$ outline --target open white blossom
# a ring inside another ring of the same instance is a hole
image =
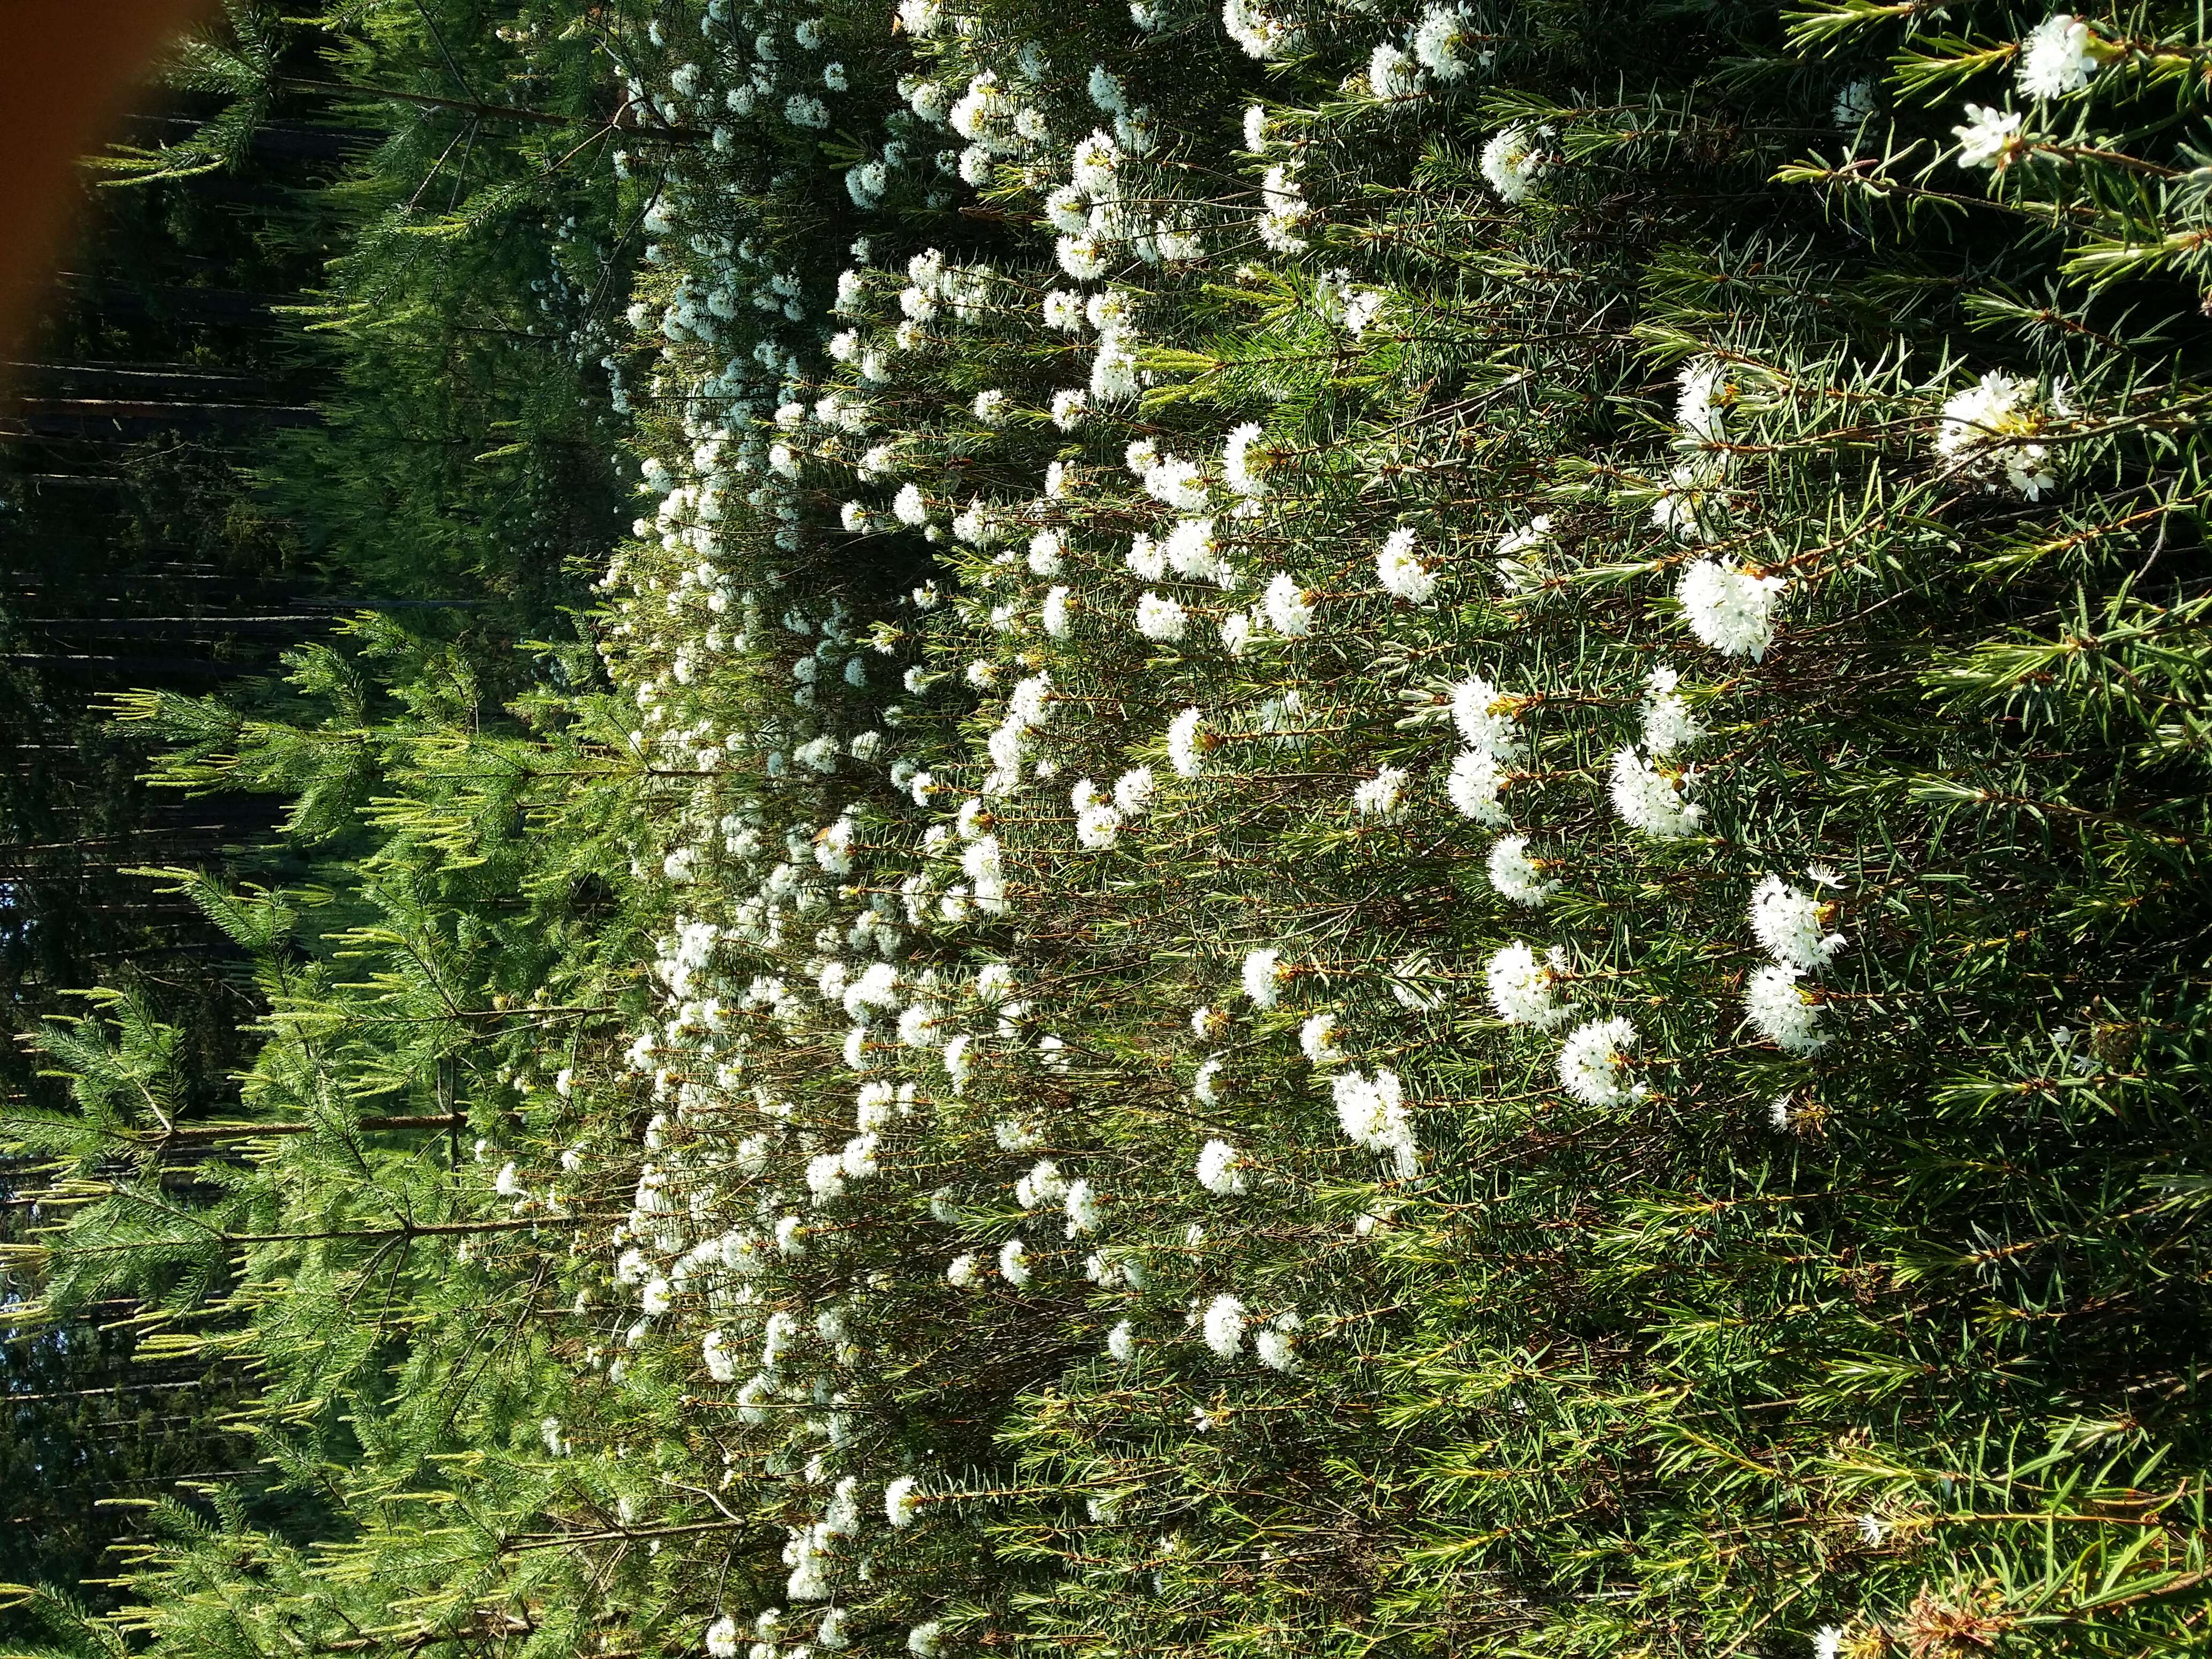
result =
[[[1188,617],[1182,605],[1174,599],[1147,591],[1138,600],[1135,614],[1135,625],[1139,633],[1152,641],[1169,643],[1178,641],[1183,637]]]
[[[1456,757],[1447,777],[1447,797],[1462,816],[1486,827],[1505,828],[1510,821],[1499,798],[1508,775],[1492,753],[1472,750]]]
[[[1554,945],[1540,958],[1525,942],[1516,940],[1493,953],[1486,965],[1485,975],[1489,1000],[1501,1018],[1509,1024],[1548,1030],[1571,1016],[1572,1005],[1559,1000],[1554,988],[1565,976],[1565,951]]]
[[[919,1512],[921,1503],[917,1478],[912,1475],[902,1475],[890,1481],[885,1488],[884,1505],[887,1522],[895,1528],[902,1528],[911,1524]]]
[[[1498,132],[1486,143],[1480,158],[1480,170],[1501,198],[1510,204],[1521,202],[1528,196],[1535,179],[1545,169],[1548,159],[1539,145],[1540,130],[1517,124]]]
[[[1370,53],[1368,71],[1369,88],[1376,99],[1391,100],[1412,97],[1423,90],[1426,76],[1418,58],[1390,41],[1378,42]]]
[[[1957,162],[1962,167],[2002,170],[2022,154],[2024,115],[1967,102],[1964,106],[1966,122],[1952,129],[1960,143]]]
[[[1097,1231],[1102,1224],[1103,1201],[1089,1179],[1079,1177],[1068,1184],[1063,1197],[1063,1207],[1066,1218],[1066,1237],[1073,1238]]]
[[[1774,963],[1756,969],[1747,983],[1745,999],[1747,1016],[1760,1034],[1790,1054],[1809,1054],[1824,1047],[1829,1037],[1820,1028],[1821,1005],[1796,983],[1802,973],[1797,969]]]
[[[2098,60],[2089,49],[2094,37],[2087,25],[2069,14],[2057,13],[2046,19],[2021,42],[2016,82],[2022,94],[2032,99],[2057,98],[2085,88],[2098,67]]]
[[[1352,805],[1356,815],[1386,822],[1398,817],[1403,803],[1407,775],[1403,769],[1386,766],[1379,769],[1376,776],[1356,785],[1352,796]]]
[[[1944,404],[1936,443],[1937,453],[1954,470],[1994,490],[2002,484],[2027,500],[2036,500],[2059,483],[2047,445],[2037,441],[2047,423],[2034,381],[1990,370],[1973,386],[1952,395]]]
[[[1788,585],[1782,578],[1769,574],[1755,574],[1733,563],[1709,558],[1692,562],[1681,576],[1676,592],[1693,635],[1704,644],[1729,656],[1747,656],[1759,662],[1772,643],[1775,631],[1774,606]]]
[[[1489,67],[1495,55],[1490,47],[1476,46],[1470,20],[1455,4],[1431,3],[1417,21],[1411,39],[1413,55],[1437,80],[1449,83],[1462,80],[1474,67]]]
[[[1024,1287],[1030,1282],[1033,1270],[1029,1263],[1026,1247],[1023,1240],[1018,1237],[1008,1240],[999,1251],[1000,1271],[1008,1284],[1018,1289]]]
[[[1703,808],[1685,799],[1683,792],[1689,775],[1674,777],[1656,769],[1633,748],[1626,747],[1613,753],[1610,773],[1610,797],[1617,812],[1626,823],[1641,833],[1659,839],[1678,839],[1695,833],[1703,816]]]
[[[1401,1081],[1394,1072],[1378,1069],[1370,1079],[1352,1070],[1340,1073],[1332,1081],[1332,1095],[1340,1127],[1351,1141],[1366,1150],[1393,1156],[1401,1179],[1411,1179],[1418,1169],[1417,1149],[1409,1114],[1403,1103]]]
[[[1317,1069],[1344,1063],[1347,1057],[1336,1042],[1339,1022],[1334,1013],[1322,1012],[1310,1017],[1302,1025],[1300,1034],[1300,1048],[1310,1064]]]
[[[1267,487],[1264,473],[1264,458],[1255,453],[1254,447],[1262,436],[1262,428],[1256,422],[1245,422],[1232,429],[1224,442],[1222,474],[1231,490],[1242,496],[1256,499],[1266,495]]]
[[[1281,990],[1289,979],[1289,970],[1281,963],[1281,950],[1267,946],[1253,950],[1245,956],[1239,973],[1244,994],[1261,1009],[1274,1007]]]
[[[1246,1325],[1246,1310],[1242,1301],[1232,1294],[1224,1293],[1216,1296],[1205,1310],[1202,1326],[1205,1343],[1222,1360],[1234,1359],[1242,1352]]]
[[[1228,1143],[1217,1138],[1208,1139],[1199,1152],[1195,1167],[1196,1178],[1203,1188],[1219,1196],[1242,1195],[1248,1188],[1242,1155]]]
[[[1646,693],[1643,710],[1643,738],[1644,750],[1656,759],[1699,741],[1705,730],[1678,692],[1679,676],[1674,669],[1663,665],[1655,668],[1646,678]]]
[[[1297,1369],[1295,1335],[1301,1328],[1301,1321],[1295,1310],[1285,1310],[1254,1335],[1255,1357],[1264,1365],[1280,1373],[1290,1374]]]
[[[1777,874],[1764,876],[1753,890],[1749,907],[1749,923],[1759,944],[1778,963],[1809,972],[1825,966],[1847,943],[1840,933],[1827,932],[1822,902],[1798,889]]]
[[[1299,638],[1309,635],[1316,609],[1312,596],[1288,573],[1278,573],[1268,580],[1263,593],[1263,607],[1270,626],[1284,638]]]
[[[1516,835],[1501,837],[1493,846],[1487,860],[1487,872],[1494,889],[1510,902],[1531,907],[1542,906],[1559,888],[1559,881],[1544,877],[1541,864],[1528,854],[1527,836]]]
[[[1506,696],[1489,680],[1478,673],[1452,687],[1450,711],[1465,745],[1502,763],[1514,760],[1522,750],[1518,725],[1520,700]]]
[[[1402,526],[1391,532],[1376,558],[1377,579],[1385,591],[1401,599],[1418,605],[1425,605],[1435,596],[1438,579],[1416,552],[1416,533],[1411,526]]]
[[[1562,1086],[1576,1099],[1593,1107],[1616,1106],[1641,1097],[1645,1090],[1630,1072],[1631,1059],[1638,1043],[1633,1023],[1623,1016],[1581,1024],[1565,1039],[1558,1061],[1558,1072]]]
[[[1182,711],[1170,724],[1166,741],[1170,763],[1179,777],[1194,780],[1204,771],[1206,754],[1215,741],[1204,726],[1202,711],[1194,707]]]

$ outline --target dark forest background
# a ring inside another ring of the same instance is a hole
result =
[[[531,670],[515,642],[557,635],[620,507],[601,319],[628,290],[604,155],[622,114],[589,106],[589,63],[515,50],[519,36],[464,0],[422,11],[422,31],[346,42],[234,9],[232,40],[252,49],[149,96],[108,156],[86,167],[81,225],[41,326],[0,378],[0,1094],[58,1105],[64,1087],[22,1036],[52,1016],[83,1012],[82,987],[138,993],[174,1030],[174,1066],[198,1110],[220,1109],[252,1043],[249,964],[159,869],[188,866],[240,881],[298,880],[309,872],[270,796],[160,788],[144,781],[153,742],[123,718],[125,693],[159,690],[282,713],[289,651],[376,620],[385,655],[400,641],[468,661],[491,702]],[[66,1321],[7,1319],[35,1292],[0,1273],[0,1583],[82,1583],[97,1609],[106,1552],[144,1501],[182,1479],[230,1474],[254,1453],[223,1418],[253,1387],[240,1365],[138,1355],[137,1304],[121,1302]],[[33,1236],[43,1219],[20,1170],[0,1162],[0,1246]],[[520,141],[580,134],[579,166],[553,169]],[[368,98],[361,83],[412,94]]]

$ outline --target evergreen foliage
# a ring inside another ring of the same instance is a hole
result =
[[[433,224],[411,220],[394,181],[480,127],[425,92],[379,155],[334,283],[349,411],[280,452],[287,513],[391,541],[403,568],[527,592],[579,457],[629,416],[641,513],[580,613],[503,662],[482,633],[364,612],[255,706],[156,690],[122,705],[173,788],[273,794],[313,881],[168,877],[252,965],[258,1051],[219,1106],[180,1093],[161,1007],[121,987],[40,1036],[74,1103],[10,1109],[11,1143],[45,1171],[44,1233],[10,1255],[54,1316],[124,1296],[146,1309],[141,1354],[246,1369],[261,1476],[190,1487],[149,1511],[118,1617],[27,1589],[51,1655],[899,1653],[2134,1655],[2201,1650],[2212,1578],[2205,1501],[2206,679],[2202,25],[2172,8],[2080,20],[1988,6],[1201,5],[679,3],[489,13],[410,0],[320,18],[349,97],[434,76],[547,113]],[[589,200],[599,276],[635,280],[605,410],[563,407],[596,324],[543,329],[553,201]],[[593,122],[653,132],[586,185],[556,152]],[[515,409],[529,441],[456,459]]]

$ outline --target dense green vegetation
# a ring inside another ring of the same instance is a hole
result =
[[[231,169],[295,99],[349,134],[333,175],[288,189],[329,259],[293,313],[316,418],[258,436],[236,520],[349,616],[251,686],[149,682],[99,710],[164,798],[270,815],[265,842],[148,878],[204,933],[248,1012],[198,1048],[171,984],[100,966],[88,1001],[24,1006],[47,1076],[9,1103],[7,1133],[38,1217],[7,1248],[20,1347],[133,1310],[137,1363],[204,1378],[232,1453],[140,1511],[109,1603],[25,1585],[12,1610],[41,1655],[962,1653],[2118,1655],[2201,1651],[2212,1602],[2205,1480],[2206,630],[2203,35],[2193,14],[2051,16],[1992,6],[1136,5],[376,3],[298,22],[241,3],[180,73],[212,115],[194,141],[123,166],[157,191]]]

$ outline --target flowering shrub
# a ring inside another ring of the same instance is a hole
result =
[[[2111,906],[2164,883],[2118,846],[2186,834],[2124,766],[2076,797],[2078,723],[2035,686],[2055,604],[2087,634],[2168,626],[2116,573],[2175,526],[2155,478],[2186,397],[2180,366],[2126,372],[2076,290],[2040,312],[1999,295],[2050,261],[2022,252],[1973,299],[1899,302],[1887,252],[1922,245],[1882,204],[1960,185],[1900,171],[1913,133],[1850,68],[1874,24],[1839,9],[1800,25],[1793,73],[1837,80],[1830,162],[1794,161],[1803,123],[1716,90],[1607,100],[1521,15],[1440,4],[1406,15],[1232,3],[1223,12],[904,9],[901,34],[838,44],[878,121],[849,250],[680,164],[665,281],[728,292],[725,337],[660,346],[668,414],[641,427],[678,482],[610,578],[609,664],[648,716],[631,741],[670,767],[710,738],[719,758],[671,833],[714,870],[715,1006],[675,1003],[646,1030],[638,1071],[673,1118],[696,1220],[668,1250],[729,1254],[796,1216],[836,1243],[698,1292],[723,1325],[826,1309],[866,1337],[765,1364],[749,1386],[793,1408],[763,1430],[802,1514],[831,1468],[946,1499],[900,1536],[806,1555],[787,1591],[927,1646],[997,1630],[1150,1652],[1224,1636],[1320,1649],[1336,1619],[1451,1650],[1595,1650],[1695,1618],[1711,1643],[1783,1621],[1826,1649],[1926,1613],[2005,1533],[1958,1530],[1953,1510],[2036,1508],[1913,1473],[1960,1465],[2006,1392],[1963,1352],[1944,1365],[1944,1405],[1893,1418],[1893,1358],[1917,1349],[1915,1298],[1978,1294],[1931,1285],[1906,1237],[1985,1237],[2009,1198],[1957,1196],[1924,1236],[1895,1195],[1930,1182],[1951,1138],[2090,1134],[2091,1102],[2165,1090],[2140,1047],[2179,1041],[2171,958]],[[2009,203],[2072,202],[2065,149],[1969,105],[1954,158]],[[2021,92],[2075,98],[2123,47],[2062,17],[2025,38]],[[851,1099],[896,1084],[902,1103],[830,1188],[777,1172],[828,1158]],[[2020,905],[2071,912],[2132,965],[2100,986],[2041,928],[1989,938]],[[949,1438],[918,1403],[922,1381],[993,1409],[996,1450]],[[696,50],[722,79],[767,72],[709,8]],[[727,1193],[724,1146],[767,1124],[771,1165]],[[2113,1033],[2088,1072],[2047,1035],[2059,1023]],[[1907,88],[1988,62],[1963,53],[1899,71]],[[2044,1131],[1990,1116],[2005,1098],[2050,1102]],[[1001,1373],[1030,1330],[1060,1345],[1050,1362]],[[781,272],[799,307],[746,303],[746,286]],[[2058,821],[2086,811],[2118,839],[2100,854]],[[932,585],[892,600],[869,582],[902,566]],[[2026,1267],[2009,1295],[2063,1294]]]
[[[2203,100],[2200,42],[2069,18],[1875,8],[1602,28],[1573,9],[904,2],[889,15],[720,1],[664,9],[643,92],[710,137],[659,170],[633,350],[641,516],[601,580],[604,688],[572,705],[647,824],[633,878],[662,909],[660,946],[622,1040],[572,1055],[583,1174],[611,1209],[561,1261],[577,1379],[557,1432],[572,1462],[653,1443],[661,1524],[706,1529],[647,1598],[714,1652],[888,1651],[1968,1652],[2035,1620],[2165,1642],[2197,1594],[2203,1436],[2187,1404],[2203,1297],[2189,1224],[2206,1178],[2186,1092],[2203,1055],[2201,337],[2133,330],[2203,283],[2195,194],[2167,137],[2123,152],[2144,106]],[[1953,84],[2029,109],[1921,111]],[[498,1197],[528,1204],[553,1175],[505,1167]]]

